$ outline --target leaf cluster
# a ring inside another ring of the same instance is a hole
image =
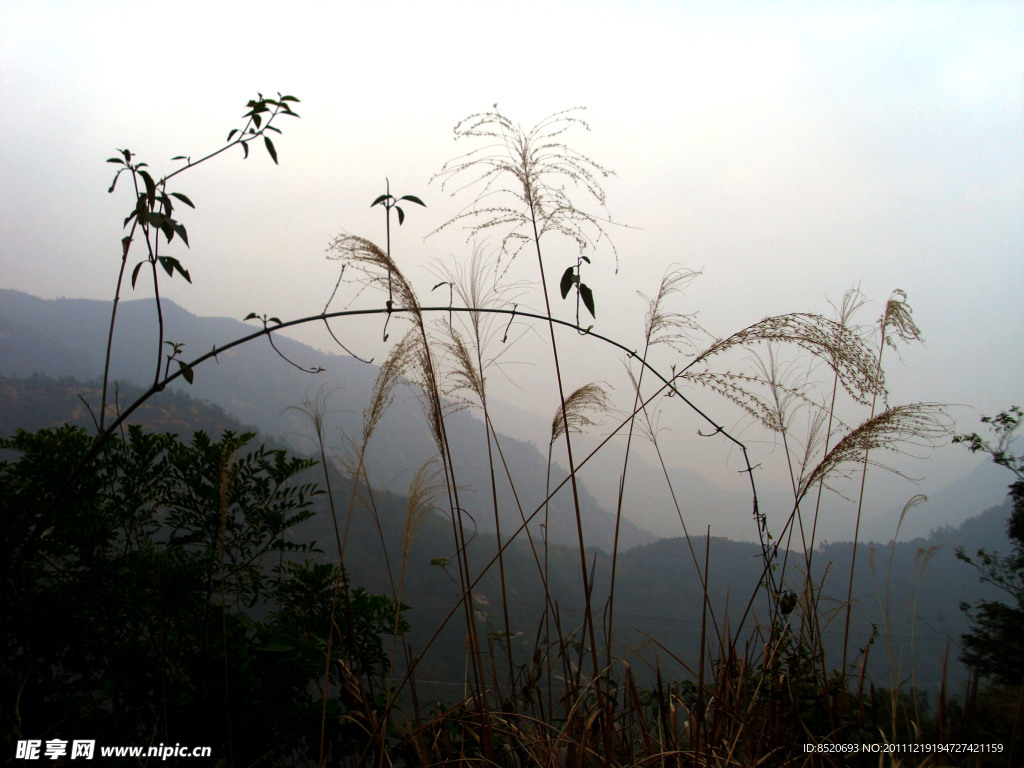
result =
[[[176,235],[189,248],[187,229],[173,216],[175,200],[195,209],[195,205],[189,197],[181,192],[167,191],[167,182],[182,171],[207,160],[235,145],[240,145],[248,158],[248,142],[259,136],[263,137],[265,146],[274,163],[278,163],[277,151],[267,132],[282,133],[272,122],[279,114],[299,117],[290,107],[299,100],[290,94],[270,100],[261,94],[247,103],[248,111],[243,115],[244,125],[229,132],[224,147],[195,162],[181,154],[171,160],[185,160],[185,166],[159,179],[154,179],[147,163],[138,161],[130,149],[117,149],[118,154],[106,161],[119,167],[107,192],[113,193],[122,173],[127,172],[132,178],[136,195],[134,208],[123,221],[124,228],[141,226],[146,236],[149,253],[148,259],[136,263],[131,276],[131,284],[134,289],[142,265],[148,261],[163,268],[169,277],[179,273],[187,282],[192,282],[189,273],[175,257],[159,255],[156,242],[150,238],[150,232],[159,232],[169,245]],[[125,258],[132,240],[131,231],[122,242]]]
[[[333,565],[301,560],[316,552],[316,544],[295,536],[296,527],[313,515],[320,488],[302,477],[315,462],[251,444],[254,434],[225,432],[218,441],[199,431],[187,444],[171,434],[149,434],[132,425],[123,438],[112,439],[74,474],[73,487],[58,500],[50,524],[31,548],[29,538],[60,481],[87,457],[92,440],[83,429],[68,426],[0,439],[0,559],[5,587],[0,606],[0,728],[6,741],[18,734],[50,733],[70,722],[96,740],[149,742],[154,739],[206,744],[246,766],[262,759],[281,765],[317,758],[320,740],[308,733],[307,723],[319,721],[324,705],[335,715],[327,724],[333,739],[340,744],[344,703],[336,696],[343,668],[370,679],[384,675],[389,664],[380,636],[407,629],[394,600],[349,587],[346,575]],[[334,645],[330,655],[344,664],[327,664],[332,618],[349,629]],[[321,694],[326,668],[335,687],[326,704]],[[332,608],[340,584],[345,598]]]
[[[399,225],[404,223],[405,214],[404,210],[397,204],[402,201],[406,201],[426,207],[426,204],[418,197],[414,195],[404,195],[397,198],[389,193],[377,197],[371,204],[370,208],[381,204],[388,213],[392,209],[396,211]]]
[[[973,607],[965,603],[960,606],[970,617],[974,625],[969,633],[962,636],[963,646],[962,661],[976,667],[980,673],[1004,684],[1018,686],[1024,679],[1024,456],[1016,456],[1010,449],[1023,415],[1021,407],[1013,406],[995,416],[983,416],[981,422],[987,425],[996,439],[994,443],[977,433],[959,434],[953,438],[953,443],[965,445],[972,453],[982,452],[990,455],[993,462],[1011,471],[1017,477],[1008,487],[1013,509],[1006,526],[1014,550],[1005,555],[980,549],[972,558],[962,547],[957,550],[957,558],[978,570],[981,580],[1002,590],[1010,599],[1010,603],[982,600]]]

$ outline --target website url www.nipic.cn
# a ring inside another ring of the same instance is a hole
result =
[[[104,758],[115,757],[156,758],[162,760],[173,758],[210,757],[213,749],[208,746],[189,747],[178,744],[173,745],[141,746],[101,746],[97,748],[95,740],[74,740],[51,739],[47,740],[18,740],[16,754],[16,759],[27,760],[47,759],[54,760],[60,758],[93,760],[97,755]]]

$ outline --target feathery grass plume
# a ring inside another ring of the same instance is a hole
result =
[[[315,399],[303,397],[298,406],[289,406],[288,410],[293,410],[304,415],[309,419],[314,431],[314,437],[320,457],[321,468],[324,475],[324,480],[334,533],[338,550],[339,564],[344,562],[344,544],[338,522],[331,480],[330,467],[326,452],[326,420],[328,412],[328,402],[333,391],[329,391],[322,385],[318,390]]]
[[[558,138],[574,126],[589,130],[589,125],[576,114],[583,109],[578,107],[555,113],[527,131],[499,111],[496,104],[494,110],[470,115],[454,127],[455,139],[483,139],[484,145],[446,163],[431,180],[442,178],[442,189],[456,186],[452,193],[474,188],[476,196],[469,205],[434,231],[438,232],[456,223],[463,223],[468,231],[467,241],[483,231],[507,228],[499,249],[511,262],[525,245],[549,231],[562,233],[575,241],[581,253],[608,237],[604,227],[610,220],[605,209],[606,197],[600,181],[613,173],[562,142]],[[599,217],[578,208],[567,193],[567,187],[586,190],[605,214]],[[518,183],[507,186],[505,176],[512,176]],[[531,213],[536,217],[537,229],[535,234]],[[618,270],[618,255],[611,243],[616,262]]]
[[[446,395],[452,396],[464,390],[472,393],[482,404],[486,403],[485,381],[482,371],[479,370],[462,334],[454,326],[448,329],[450,340],[444,343],[444,347],[450,354],[453,361],[448,378],[449,384],[446,389]]]
[[[526,288],[522,283],[499,283],[494,259],[485,255],[480,247],[474,246],[469,261],[456,262],[452,265],[440,264],[434,272],[445,282],[451,284],[454,293],[464,306],[474,310],[488,310],[513,305]],[[464,318],[476,358],[480,376],[511,349],[511,345],[503,345],[497,354],[485,356],[485,349],[505,327],[505,323],[498,315],[485,311],[473,311],[459,314],[459,318]]]
[[[439,457],[435,455],[426,461],[415,473],[410,483],[406,500],[406,514],[403,526],[401,569],[402,577],[406,573],[410,551],[426,514],[435,507],[435,502],[445,488],[444,484],[443,469],[440,465]]]
[[[798,361],[780,361],[773,344],[767,344],[764,355],[753,353],[754,367],[758,371],[760,379],[768,390],[770,397],[769,405],[779,432],[786,438],[792,431],[797,413],[809,404],[813,404],[805,394],[808,386],[809,372],[806,368],[802,371],[797,369]]]
[[[800,458],[797,470],[798,484],[802,484],[804,479],[813,469],[814,457],[825,451],[827,446],[828,430],[827,422],[831,414],[825,404],[815,407],[807,421],[804,436],[800,442],[801,450]]]
[[[912,310],[907,302],[906,292],[901,289],[895,289],[886,304],[885,312],[879,320],[880,327],[885,331],[883,342],[894,349],[898,349],[895,342],[897,338],[906,343],[913,341],[923,342],[921,332],[912,319]]]
[[[439,263],[434,272],[443,280],[451,284],[455,294],[466,307],[473,309],[486,309],[506,306],[520,296],[525,290],[525,284],[518,282],[500,283],[495,259],[485,254],[479,245],[474,244],[469,260],[454,261],[451,265]],[[485,313],[473,312],[468,314],[476,335],[483,337],[487,336],[485,324],[494,317]]]
[[[836,319],[840,324],[855,331],[861,330],[856,326],[853,326],[851,322],[853,317],[867,302],[867,296],[861,291],[859,287],[853,287],[844,292],[843,298],[837,307],[833,302],[829,301],[835,311]]]
[[[828,406],[813,399],[810,393],[816,382],[812,381],[813,364],[802,369],[796,368],[800,361],[779,362],[772,345],[768,345],[766,355],[753,354],[753,358],[760,377],[771,395],[764,400],[772,412],[771,424],[765,424],[779,432],[785,445],[792,487],[794,491],[812,466],[815,456],[823,450],[825,438],[826,419],[830,416]],[[806,412],[803,436],[798,436],[796,426],[800,412]],[[832,418],[841,425],[846,426],[837,418]]]
[[[409,364],[412,352],[418,342],[419,330],[414,327],[408,331],[393,348],[381,366],[372,388],[369,403],[363,412],[363,423],[362,438],[364,447],[369,440],[387,409],[394,401],[394,389],[400,383]]]
[[[689,367],[736,347],[769,342],[794,344],[827,362],[835,371],[843,387],[858,403],[867,404],[872,396],[885,392],[884,377],[878,367],[876,357],[861,338],[849,328],[837,322],[816,314],[795,313],[766,318],[724,339],[717,340],[694,359]],[[686,372],[684,376],[691,378],[692,374]]]
[[[802,498],[812,486],[820,481],[827,485],[827,479],[841,471],[842,466],[851,462],[864,462],[867,452],[882,449],[907,454],[906,446],[933,447],[937,441],[949,435],[952,429],[944,405],[937,403],[916,403],[892,407],[863,423],[841,439],[810,474],[805,477],[799,488],[798,500]],[[898,470],[876,461],[868,460],[870,464],[904,476]]]
[[[398,307],[408,310],[419,318],[420,314],[420,305],[415,293],[406,279],[388,255],[370,240],[356,235],[342,234],[335,237],[328,246],[328,258],[342,260],[366,276],[367,284],[387,291],[389,286],[389,273],[393,291]]]
[[[567,423],[569,431],[581,431],[585,427],[600,424],[599,418],[594,418],[587,412],[605,413],[611,411],[611,405],[603,388],[599,384],[591,382],[580,387],[565,399],[564,420],[562,408],[558,408],[552,420],[551,431],[551,444],[565,433]]]
[[[780,432],[782,427],[775,409],[764,399],[754,392],[754,388],[764,384],[760,378],[749,374],[735,373],[729,370],[723,373],[712,371],[695,372],[688,371],[681,374],[687,381],[700,385],[731,401],[742,409],[750,416],[772,432]]]
[[[665,273],[654,298],[650,298],[642,293],[637,292],[649,308],[645,316],[645,337],[648,347],[663,343],[678,351],[685,349],[695,349],[692,334],[703,331],[694,314],[685,314],[669,311],[664,305],[672,295],[681,293],[688,284],[702,273],[678,266],[671,266]]]
[[[415,320],[414,327],[401,342],[401,354],[394,362],[404,369],[406,361],[424,396],[420,400],[425,412],[431,432],[441,452],[445,451],[442,404],[433,360],[428,344],[428,336],[419,301],[410,284],[386,253],[366,238],[346,234],[337,236],[331,243],[328,249],[329,258],[341,259],[366,275],[368,284],[387,290],[390,281],[393,294],[402,308],[411,312]]]
[[[431,352],[427,345],[425,329],[416,329],[415,340],[410,357],[412,364],[413,379],[418,386],[420,395],[418,398],[432,436],[441,455],[446,456],[446,432],[444,427],[445,405],[442,398]],[[448,408],[458,410],[466,404],[450,403]]]
[[[915,341],[923,343],[923,338],[920,330],[912,318],[912,310],[907,301],[906,292],[901,289],[895,289],[890,295],[883,314],[878,321],[882,334],[881,345],[891,347],[902,362],[902,358],[896,340],[908,343]],[[883,389],[882,394],[884,403],[886,394]]]

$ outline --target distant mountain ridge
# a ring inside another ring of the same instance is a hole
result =
[[[1010,505],[1005,502],[955,527],[940,528],[929,536],[885,545],[863,545],[858,549],[851,644],[860,649],[871,641],[872,625],[880,628],[879,647],[869,659],[869,673],[877,685],[887,685],[889,654],[927,690],[937,691],[948,646],[947,682],[956,683],[966,673],[956,660],[958,639],[968,625],[958,603],[1001,597],[994,588],[979,584],[977,572],[954,558],[959,546],[972,555],[980,548],[1007,553],[1010,545],[1005,531]],[[730,623],[740,620],[746,599],[759,583],[762,563],[759,545],[697,534],[690,539],[668,538],[634,547],[618,556],[616,602],[622,647],[656,654],[658,642],[681,658],[692,658],[696,653],[703,599],[700,583],[705,547],[709,553],[709,599],[720,622],[727,611]],[[96,397],[99,387],[68,378],[57,379],[38,374],[27,378],[0,377],[0,434],[10,434],[17,425],[33,430],[70,420],[87,426],[92,418],[77,396]],[[453,557],[451,523],[442,515],[429,515],[412,546],[405,599],[413,607],[414,631],[410,637],[420,642],[430,635],[432,623],[450,607],[454,586],[444,570],[433,565],[434,559]],[[383,491],[376,499],[382,525],[379,533],[364,514],[354,515],[346,562],[360,585],[376,591],[389,591],[380,538],[385,539],[389,552],[401,551],[405,503],[401,497]],[[188,435],[199,427],[214,435],[225,429],[240,431],[246,427],[218,407],[197,401],[185,392],[168,391],[151,400],[135,417],[149,429]],[[521,539],[506,551],[505,565],[514,629],[527,635],[546,600],[529,545]],[[826,617],[844,602],[852,545],[847,542],[822,545],[815,553],[815,580],[823,580],[819,601]],[[568,622],[583,620],[578,591],[579,559],[573,548],[562,545],[551,547],[549,590]],[[427,667],[439,679],[458,679],[462,657],[459,628],[452,626]],[[320,541],[326,559],[333,558],[333,533],[328,510],[321,500],[316,517],[304,524],[307,537]],[[481,531],[468,549],[473,572],[483,568],[496,548],[494,534]],[[612,560],[605,551],[590,552],[595,594],[607,593]],[[501,592],[494,567],[477,589],[492,606],[500,605]],[[826,651],[834,661],[841,651],[841,634],[834,625],[825,628]],[[789,554],[789,587],[799,589],[802,555]],[[754,621],[763,612],[762,595],[754,603]],[[347,498],[346,483],[335,484],[336,493]],[[483,620],[496,622],[499,617],[483,615]],[[322,482],[318,469],[311,479]],[[663,672],[671,667],[663,657]]]
[[[348,435],[360,433],[361,417],[378,369],[350,357],[322,352],[285,336],[277,336],[274,343],[288,357],[325,367],[325,374],[315,378],[291,368],[263,339],[226,351],[197,369],[193,386],[179,381],[170,387],[215,404],[243,423],[255,425],[264,435],[284,437],[298,446],[310,432],[309,419],[293,407],[314,396],[318,385],[340,385],[328,405],[332,418],[330,428],[339,427]],[[109,302],[79,299],[44,300],[18,291],[0,289],[0,376],[25,377],[38,373],[54,377],[70,376],[95,382],[101,375],[110,318]],[[367,464],[372,484],[388,486],[409,481],[416,469],[437,452],[412,391],[400,391],[372,440]],[[472,517],[481,531],[494,530],[483,423],[466,410],[452,414],[446,425],[454,453],[457,483],[464,487],[463,504],[473,509]],[[152,381],[156,360],[156,321],[152,300],[120,301],[111,364],[112,378],[142,386]],[[167,339],[184,344],[185,360],[259,330],[257,326],[226,318],[197,317],[168,299],[162,302]],[[502,447],[516,481],[516,491],[527,515],[543,500],[545,457],[525,441],[502,438]],[[616,534],[613,516],[584,487],[581,492],[587,544],[610,550]],[[549,534],[553,542],[575,541],[574,511],[567,489],[552,498],[549,513]],[[522,521],[507,479],[498,478],[502,530],[514,530]],[[619,527],[620,548],[629,548],[656,538],[627,519]],[[553,478],[564,477],[566,470],[553,468]],[[399,484],[391,489],[404,495]]]

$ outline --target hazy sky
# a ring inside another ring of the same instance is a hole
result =
[[[112,298],[122,222],[132,204],[127,186],[107,195],[113,167],[104,162],[117,148],[130,147],[159,172],[172,170],[171,155],[199,156],[218,146],[257,90],[296,94],[301,120],[282,121],[277,168],[260,148],[244,163],[237,152],[181,176],[175,189],[189,195],[199,210],[181,212],[193,247],[172,249],[191,271],[195,285],[165,280],[166,295],[196,313],[241,317],[253,310],[290,318],[320,310],[338,273],[323,253],[330,238],[342,230],[383,241],[382,212],[368,207],[390,177],[393,192],[419,194],[429,207],[413,210],[395,240],[396,257],[426,294],[434,281],[424,268],[439,258],[464,258],[470,248],[458,232],[422,239],[462,205],[427,180],[462,149],[451,138],[458,119],[494,105],[527,126],[559,109],[583,105],[592,130],[566,138],[617,174],[606,183],[610,216],[633,228],[611,229],[621,258],[618,275],[609,252],[597,252],[587,278],[598,298],[598,330],[639,341],[643,312],[634,291],[652,292],[668,264],[703,270],[681,305],[722,336],[772,313],[824,311],[855,283],[873,300],[862,321],[875,319],[891,289],[904,288],[928,344],[905,352],[903,365],[890,373],[895,399],[957,402],[977,409],[957,411],[962,429],[1024,397],[1024,4],[1017,2],[684,3],[680,2],[301,2],[269,4],[3,1],[0,18],[0,285],[48,297]],[[556,277],[573,255],[552,248]]]

